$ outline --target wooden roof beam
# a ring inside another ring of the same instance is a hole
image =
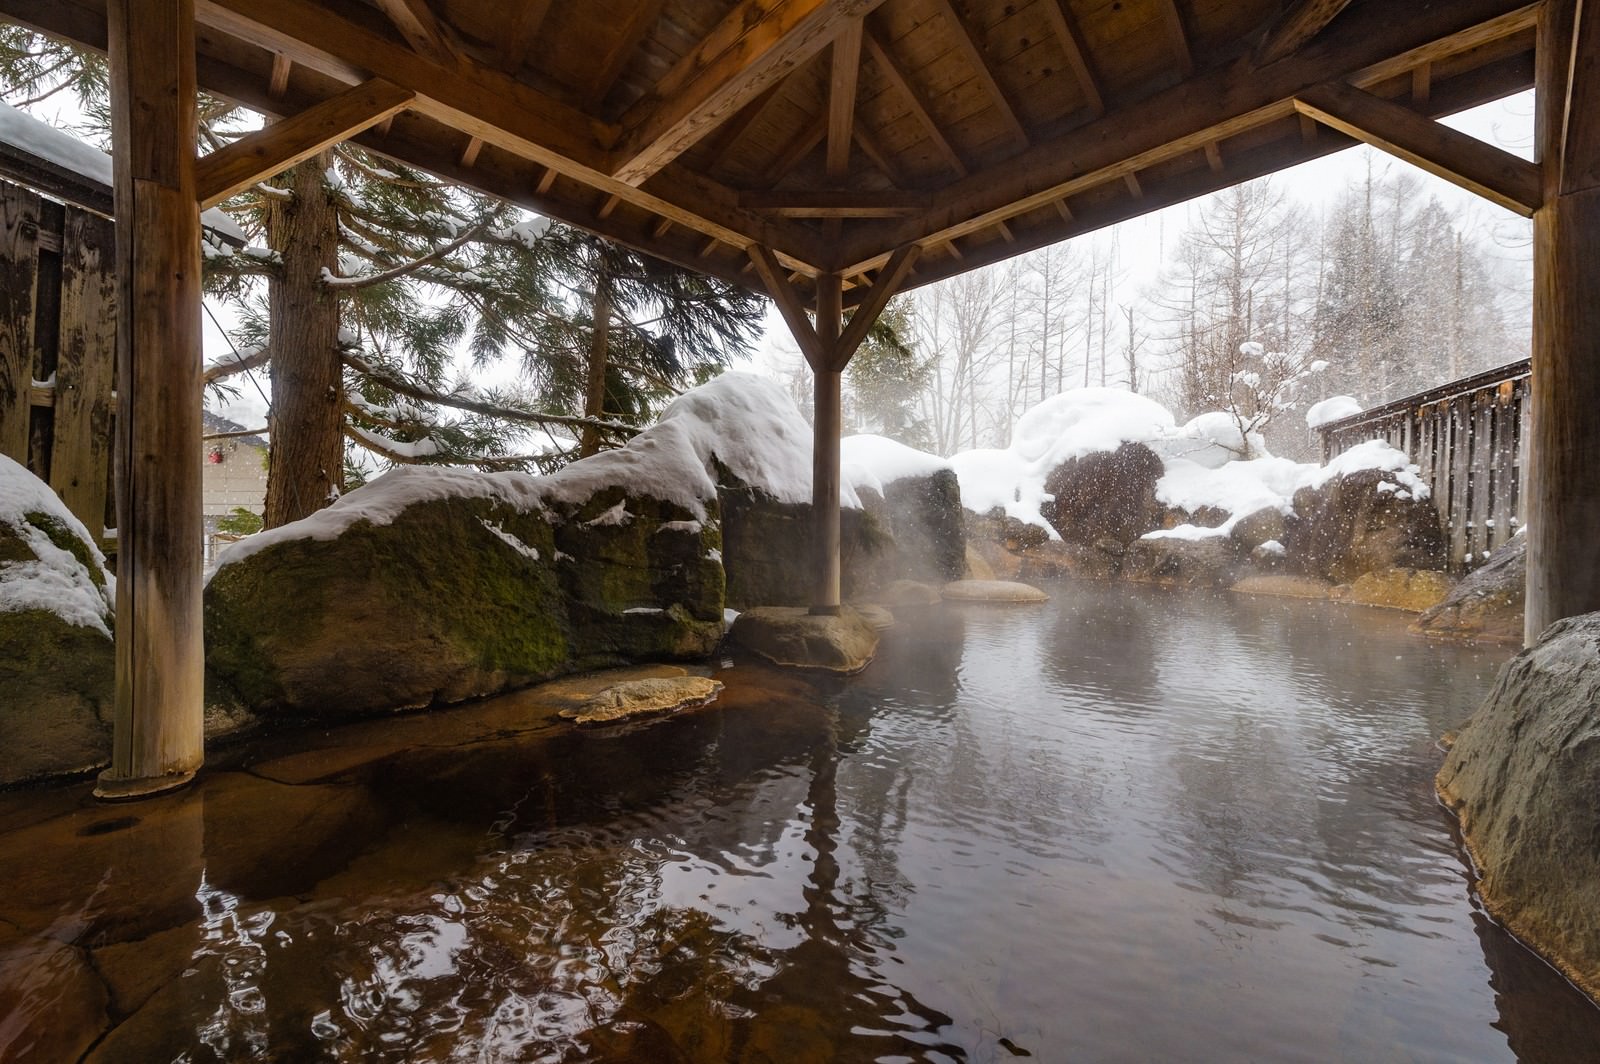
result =
[[[520,70],[526,63],[538,38],[539,33],[551,7],[552,0],[521,0],[510,28],[502,43],[498,59],[499,68],[511,74]]]
[[[1022,150],[1030,144],[1029,137],[1004,93],[966,21],[955,8],[951,0],[932,0],[932,6],[943,15],[952,32],[957,48],[964,56],[985,90],[1013,140]]]
[[[202,208],[212,207],[263,179],[272,176],[373,125],[410,105],[415,94],[381,79],[372,79],[297,114],[257,130],[199,159],[196,166],[196,193]]]
[[[958,177],[965,177],[969,172],[967,165],[944,134],[932,114],[927,100],[911,82],[875,31],[869,25],[865,27],[864,44],[869,55],[885,77],[901,95],[935,147]]]
[[[770,296],[778,308],[808,363],[814,371],[823,372],[830,363],[830,352],[807,314],[806,307],[799,292],[787,276],[770,249],[758,244],[748,248],[749,258]]]
[[[827,46],[850,21],[864,15],[883,0],[744,0],[623,116],[624,132],[611,175],[628,184],[639,185],[716,128],[756,96]]]
[[[849,22],[833,41],[829,90],[829,112],[827,140],[826,172],[829,181],[838,182],[847,177],[861,60],[863,20],[857,19]]]
[[[375,0],[376,4],[396,27],[414,50],[420,54],[438,62],[454,62],[457,58],[427,0]]]
[[[948,185],[930,212],[884,233],[875,229],[848,236],[838,252],[841,271],[854,272],[884,260],[883,247],[915,242],[928,246],[980,232],[999,222],[1200,149],[1207,144],[1296,114],[1295,96],[1326,82],[1351,75],[1355,85],[1366,87],[1406,73],[1421,62],[1442,59],[1532,29],[1541,5],[1520,0],[1456,0],[1400,10],[1382,5],[1356,7],[1330,29],[1321,45],[1259,70],[1247,59],[1208,71],[1036,146],[1020,155]]]
[[[1090,64],[1087,47],[1076,19],[1066,0],[1044,0],[1041,5],[1063,51],[1089,111],[1096,117],[1104,114],[1106,106],[1099,82]]]
[[[879,171],[893,184],[898,186],[904,183],[898,167],[879,143],[874,135],[858,122],[852,128],[852,136],[855,143]]]
[[[921,249],[913,244],[899,247],[893,252],[884,268],[878,273],[862,298],[840,336],[833,355],[833,369],[843,370],[857,350],[891,298],[898,292],[915,265]]]
[[[1431,120],[1402,105],[1341,83],[1329,83],[1309,90],[1295,99],[1296,109],[1319,122],[1405,160],[1441,178],[1484,197],[1523,216],[1531,216],[1543,203],[1543,177],[1541,168],[1499,148]]]
[[[913,215],[927,209],[930,197],[924,193],[898,191],[877,192],[862,190],[802,190],[757,190],[744,192],[739,195],[739,205],[746,209],[774,212],[788,217],[859,218],[904,216]]]
[[[1255,51],[1256,66],[1263,66],[1280,61],[1296,53],[1320,33],[1348,4],[1350,0],[1300,0],[1285,11],[1269,26]]]

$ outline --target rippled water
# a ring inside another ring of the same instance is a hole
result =
[[[181,801],[112,808],[82,804],[69,792],[0,801],[0,1054],[22,1059],[180,1060],[743,1061],[1157,1061],[1592,1061],[1600,1012],[1483,918],[1472,902],[1461,853],[1431,792],[1437,736],[1472,712],[1504,654],[1428,645],[1405,636],[1403,616],[1323,604],[1061,583],[1043,608],[946,607],[903,617],[874,666],[852,680],[813,682],[743,664],[721,672],[729,691],[708,711],[620,730],[583,732],[517,720],[516,697],[476,712],[495,727],[471,736],[415,717],[335,734],[309,753],[286,746],[223,765]]]

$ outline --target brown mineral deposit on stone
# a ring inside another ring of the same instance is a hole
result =
[[[1009,581],[962,580],[946,584],[941,591],[945,600],[954,601],[1010,603],[1039,603],[1048,601],[1049,596],[1041,590],[1030,585]]]
[[[878,631],[853,607],[842,607],[838,615],[813,615],[805,607],[757,607],[740,614],[729,634],[737,642],[777,665],[850,673],[862,670],[875,656],[879,638]]]
[[[641,717],[662,715],[713,702],[724,685],[718,681],[696,676],[683,676],[674,678],[657,678],[626,681],[606,688],[575,708],[563,710],[561,715],[580,724],[608,723]]]

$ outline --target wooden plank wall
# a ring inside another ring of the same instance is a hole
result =
[[[1419,467],[1421,478],[1428,484],[1446,532],[1451,569],[1460,573],[1479,566],[1520,528],[1525,517],[1524,498],[1530,406],[1528,363],[1523,361],[1491,374],[1483,374],[1330,425],[1323,430],[1324,454],[1330,458],[1366,440],[1379,438],[1406,452]]]
[[[116,295],[114,222],[104,216],[53,201],[19,185],[0,181],[0,452],[24,465],[49,484],[92,533],[98,535],[115,522],[112,511],[111,451],[114,386]]]

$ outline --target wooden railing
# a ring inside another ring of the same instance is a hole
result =
[[[1325,461],[1364,441],[1382,438],[1411,457],[1431,491],[1446,534],[1451,569],[1461,571],[1476,567],[1520,528],[1524,519],[1524,479],[1527,462],[1530,362],[1522,361],[1487,371],[1321,426]]]

